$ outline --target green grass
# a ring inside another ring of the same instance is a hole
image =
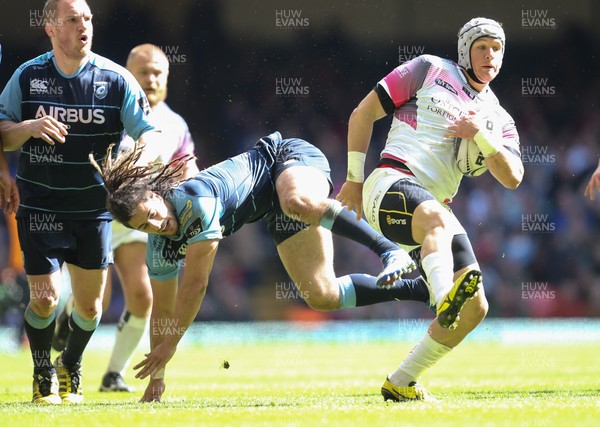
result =
[[[464,343],[423,376],[420,381],[440,400],[436,402],[385,403],[378,392],[387,372],[394,369],[411,348],[410,343],[374,343],[343,344],[313,343],[192,346],[181,348],[167,369],[168,381],[163,404],[136,404],[144,385],[129,372],[126,379],[139,390],[133,394],[107,394],[96,392],[109,352],[91,350],[84,358],[84,385],[86,404],[76,407],[40,407],[29,404],[31,383],[29,353],[22,351],[14,355],[0,354],[0,361],[3,371],[0,381],[0,426],[32,425],[37,426],[76,425],[85,427],[115,425],[133,426],[218,425],[252,426],[257,425],[304,426],[324,425],[339,426],[473,426],[597,426],[600,418],[600,364],[598,360],[598,345],[585,344],[565,345],[506,345],[471,342]],[[225,359],[231,364],[228,370],[221,366]],[[72,415],[77,422],[66,421],[65,415]]]

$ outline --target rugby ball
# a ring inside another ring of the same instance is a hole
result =
[[[455,138],[455,156],[457,167],[462,174],[468,177],[473,177],[480,176],[488,170],[486,162],[484,157],[474,139],[469,139]]]

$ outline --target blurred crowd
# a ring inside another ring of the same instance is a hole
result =
[[[516,191],[506,190],[488,174],[465,180],[451,206],[469,234],[484,275],[485,292],[490,303],[489,317],[600,316],[600,238],[600,200],[592,202],[583,198],[584,186],[598,163],[600,152],[600,95],[598,39],[575,27],[563,29],[557,43],[537,42],[521,45],[508,43],[503,69],[491,88],[515,120],[520,136],[526,178]],[[168,38],[156,27],[130,32],[127,10],[112,21],[110,27],[96,23],[95,51],[123,64],[129,48],[141,42],[175,46],[185,55],[172,62],[168,103],[187,120],[196,143],[200,163],[204,168],[250,147],[257,138],[278,129],[286,137],[300,137],[318,146],[330,160],[336,195],[345,178],[347,121],[352,110],[376,83],[399,63],[398,50],[403,44],[401,38],[384,44],[366,43],[359,48],[334,25],[319,31],[297,30],[292,40],[282,44],[232,38],[220,24],[218,3],[208,2],[201,8],[204,25],[181,24],[180,42],[161,43],[161,37]],[[397,302],[326,314],[309,310],[294,289],[278,259],[276,251],[263,223],[251,224],[222,242],[199,319],[206,320],[395,318],[433,316],[422,303]],[[8,266],[7,244],[0,245],[0,323],[10,323],[19,307],[24,308],[24,291],[16,292],[19,274]],[[354,272],[378,273],[380,261],[365,249],[349,241],[335,237],[335,267],[339,275]],[[376,125],[366,169],[373,169],[389,128],[389,119],[383,119]],[[450,34],[446,42],[413,43],[427,48],[426,52],[455,60],[454,34]],[[115,285],[110,311],[104,314],[103,322],[117,321],[122,309],[122,296]],[[12,52],[15,65],[32,56],[30,52]],[[0,216],[0,242],[9,241],[4,219]],[[135,11],[139,20],[153,20],[141,9]],[[111,34],[129,34],[111,45]],[[10,75],[3,63],[1,86]],[[6,56],[11,56],[10,46],[4,46]]]

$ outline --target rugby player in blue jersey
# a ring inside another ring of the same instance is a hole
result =
[[[166,335],[151,330],[151,353],[133,369],[141,369],[135,377],[151,377],[142,401],[159,400],[164,390],[164,367],[173,355],[181,337],[197,315],[205,293],[219,241],[248,223],[264,219],[286,270],[309,306],[318,310],[337,310],[395,300],[429,301],[429,293],[424,280],[403,280],[395,286],[389,286],[402,274],[415,267],[407,253],[375,231],[363,220],[357,222],[355,213],[343,208],[339,202],[328,197],[332,190],[329,164],[320,150],[302,139],[284,139],[276,132],[259,140],[252,149],[202,171],[193,178],[178,184],[182,163],[171,163],[156,168],[137,166],[139,153],[135,150],[112,161],[109,153],[101,167],[94,163],[103,177],[108,193],[107,205],[114,218],[128,227],[149,233],[146,261],[152,284],[153,296],[152,324],[165,321],[179,332]],[[352,274],[337,278],[334,272],[332,232],[363,244],[380,256],[385,268],[378,278],[364,274]],[[183,262],[185,269],[178,288],[178,271]]]
[[[110,243],[110,216],[104,202],[106,194],[101,177],[88,162],[89,152],[102,156],[110,144],[118,144],[124,130],[133,138],[144,141],[149,149],[140,162],[155,158],[150,149],[156,145],[157,133],[147,117],[149,109],[147,100],[141,88],[129,72],[111,61],[91,52],[93,29],[91,11],[85,0],[48,0],[44,6],[45,30],[52,44],[52,50],[21,65],[15,72],[0,96],[0,133],[5,151],[21,149],[17,174],[17,183],[20,199],[17,215],[19,239],[32,298],[25,312],[25,328],[30,344],[34,367],[33,402],[51,404],[83,402],[81,379],[82,354],[101,317],[102,295],[112,254]],[[70,332],[65,349],[52,364],[50,357],[51,343],[62,280],[60,270],[66,261],[70,272],[75,307],[69,320]],[[4,163],[0,159],[0,173]]]

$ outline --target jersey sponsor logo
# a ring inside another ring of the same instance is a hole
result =
[[[105,123],[104,110],[96,108],[67,108],[56,106],[49,106],[47,112],[43,105],[40,105],[37,110],[35,116],[36,119],[46,116],[50,116],[63,123],[80,123],[87,124],[92,123],[97,124],[101,124]]]
[[[192,215],[192,201],[188,199],[186,202],[186,205],[182,212],[180,216],[180,224],[185,225]]]
[[[431,97],[431,101],[433,105],[427,105],[427,110],[444,117],[451,121],[455,121],[459,117],[463,116],[464,112],[458,107],[447,100],[434,97]]]
[[[198,218],[196,220],[192,222],[188,228],[186,230],[185,234],[188,239],[193,237],[197,235],[201,232],[203,231],[201,220],[202,219]]]
[[[476,93],[470,89],[463,85],[462,90],[472,101],[477,95],[477,93]]]
[[[94,82],[94,96],[98,99],[104,99],[106,96],[108,92],[108,82]]]
[[[439,78],[436,78],[435,81],[436,84],[442,87],[456,95],[458,95],[458,93],[451,84]]]
[[[52,78],[35,78],[30,80],[29,91],[30,95],[62,95],[64,89],[56,83],[56,79]]]
[[[147,116],[149,115],[151,111],[149,103],[146,96],[141,96],[138,100],[138,104],[139,106],[142,110],[145,116]]]

